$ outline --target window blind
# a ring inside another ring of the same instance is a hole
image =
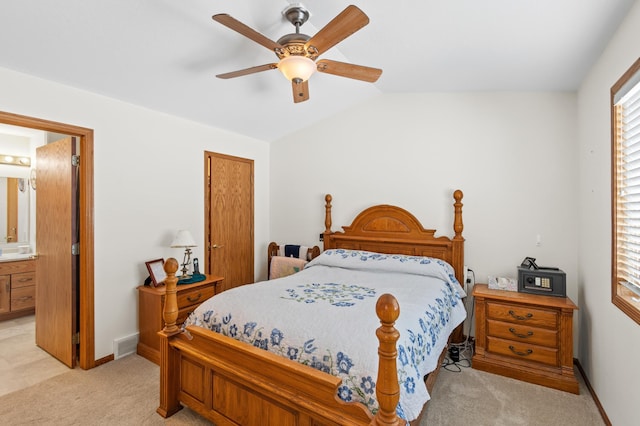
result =
[[[617,192],[616,221],[616,242],[617,278],[620,283],[640,294],[640,72],[636,72],[630,80],[634,84],[626,84],[614,95],[615,107],[615,133],[617,150],[616,157]]]

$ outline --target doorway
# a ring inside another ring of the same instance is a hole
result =
[[[236,157],[205,151],[205,247],[207,248],[205,273],[224,277],[223,290],[254,282],[254,187],[253,183],[254,169],[253,160]]]
[[[93,130],[77,126],[8,113],[0,111],[0,123],[77,137],[82,157],[82,165],[79,169],[78,207],[79,241],[80,250],[78,258],[78,293],[77,297],[78,313],[78,365],[83,369],[89,369],[110,359],[95,361],[94,308],[94,231],[93,208]]]

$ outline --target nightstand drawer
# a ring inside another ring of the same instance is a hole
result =
[[[183,292],[178,292],[177,297],[178,304],[178,308],[181,310],[196,304],[199,304],[211,297],[215,294],[215,290],[214,286],[206,286],[208,287],[197,288],[189,291]]]
[[[559,365],[558,358],[558,350],[550,348],[519,342],[491,337],[487,336],[487,352],[499,354],[522,360],[537,362],[553,366]]]
[[[487,320],[487,335],[489,336],[512,340],[527,344],[532,344],[545,346],[553,348],[558,348],[557,330],[532,327],[524,324],[516,324],[493,320]]]
[[[514,323],[525,324],[532,326],[544,327],[554,329],[558,327],[558,316],[557,311],[540,309],[514,304],[506,304],[491,302],[487,301],[487,317],[492,319]]]
[[[179,310],[178,315],[178,319],[177,317],[176,324],[180,327],[188,317],[188,316],[198,307],[193,305]]]

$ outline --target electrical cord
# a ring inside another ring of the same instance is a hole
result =
[[[470,311],[468,324],[469,322],[468,333],[467,331],[465,342],[468,341],[471,333],[472,324],[473,320],[473,316],[475,309],[475,299],[470,295],[473,290],[473,286],[475,286],[476,279],[475,278],[475,272],[469,268],[468,271],[472,276],[473,274],[473,278],[471,281],[467,276],[467,283],[465,283],[465,290],[467,293],[467,300],[471,300],[472,304]],[[470,290],[468,288],[468,284],[473,284]],[[465,303],[465,310],[467,307],[467,303]]]
[[[475,299],[471,298],[470,291],[466,297],[471,299],[471,306],[469,318],[469,327],[464,340],[459,343],[450,343],[445,357],[441,365],[442,368],[452,372],[461,372],[463,368],[467,368],[471,367],[471,359],[473,355],[474,341],[470,334],[473,321],[473,317],[475,310]],[[473,279],[471,281],[468,277],[465,286],[465,291],[469,291],[467,284],[473,283],[475,286],[475,274],[473,270],[468,269],[468,272],[473,275]],[[467,304],[465,302],[465,309],[467,308]],[[455,354],[457,348],[457,357]]]
[[[441,367],[448,371],[455,372],[461,372],[463,368],[467,368],[471,367],[471,363],[472,347],[466,341],[461,343],[455,344],[451,344],[443,361]],[[453,360],[456,358],[452,353],[453,348],[458,349],[457,361]]]

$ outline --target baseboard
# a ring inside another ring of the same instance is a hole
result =
[[[114,356],[115,355],[112,354],[108,355],[95,361],[93,368],[94,366],[94,368],[107,363],[114,360]]]
[[[585,373],[578,359],[574,357],[574,363],[578,369],[581,375],[585,382],[585,384],[595,403],[600,413],[603,420],[607,426],[611,426],[612,424],[607,415],[596,394],[590,383],[588,378]]]

